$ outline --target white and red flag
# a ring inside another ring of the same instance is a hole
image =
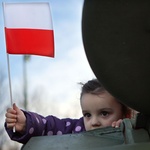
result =
[[[38,2],[36,3],[5,3],[3,4],[4,16],[5,34],[6,42],[6,49],[8,54],[19,54],[38,55],[52,57],[54,57],[54,31],[53,31],[51,15],[49,3],[47,2]]]

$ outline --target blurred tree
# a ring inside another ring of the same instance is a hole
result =
[[[0,101],[1,105],[0,114],[0,120],[4,120],[3,117],[4,117],[4,113],[6,109],[6,102],[3,100],[5,100],[4,96],[5,98],[5,92],[4,94],[5,88],[4,82],[5,78],[5,75],[3,71],[2,70],[1,68],[0,70]],[[4,143],[6,139],[6,137],[4,135],[4,125],[2,122],[0,125],[0,136],[4,138],[0,138],[0,150],[3,148],[1,147]]]
[[[24,107],[26,111],[28,107],[27,98],[28,100],[27,86],[27,70],[26,63],[30,60],[31,56],[29,55],[24,55],[23,58],[23,75],[24,83],[23,87],[24,99]]]

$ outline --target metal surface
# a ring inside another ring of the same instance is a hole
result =
[[[94,130],[85,132],[78,134],[71,134],[55,136],[51,136],[35,137],[31,138],[27,144],[21,149],[23,150],[92,150],[143,150],[149,150],[150,146],[150,142],[149,133],[145,127],[145,126],[148,122],[149,125],[150,121],[149,121],[143,126],[139,128],[139,126],[137,126],[138,119],[141,119],[138,116],[136,120],[128,119],[124,119],[122,124],[120,128],[116,128],[108,127]]]
[[[124,143],[124,139],[122,130],[121,128],[117,128],[107,127],[108,128],[94,130],[92,131],[85,132],[78,134],[72,134],[56,136],[51,136],[35,137],[30,140],[24,147],[23,150],[48,150],[46,149],[55,150],[82,150],[99,149],[99,147],[105,147],[123,144]]]
[[[116,1],[108,0],[85,0],[83,9],[82,18],[82,30],[83,42],[86,54],[90,65],[93,71],[97,77],[108,91],[122,102],[133,108],[138,111],[148,115],[150,115],[150,50],[150,0],[114,0]]]

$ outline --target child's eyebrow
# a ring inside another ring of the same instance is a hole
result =
[[[99,111],[112,111],[112,108],[100,108]]]
[[[82,113],[86,113],[91,111],[86,110],[82,110]]]
[[[100,111],[112,111],[112,108],[106,108],[108,107],[104,108],[101,108],[96,111],[102,112]],[[90,112],[90,110],[82,110],[82,113],[86,113]]]

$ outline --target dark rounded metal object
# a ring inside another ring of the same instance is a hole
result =
[[[82,30],[83,42],[88,61],[92,69],[96,76],[102,83],[107,90],[125,104],[147,115],[150,115],[150,0],[118,0],[114,1],[110,0],[85,0],[83,5],[82,24]]]

